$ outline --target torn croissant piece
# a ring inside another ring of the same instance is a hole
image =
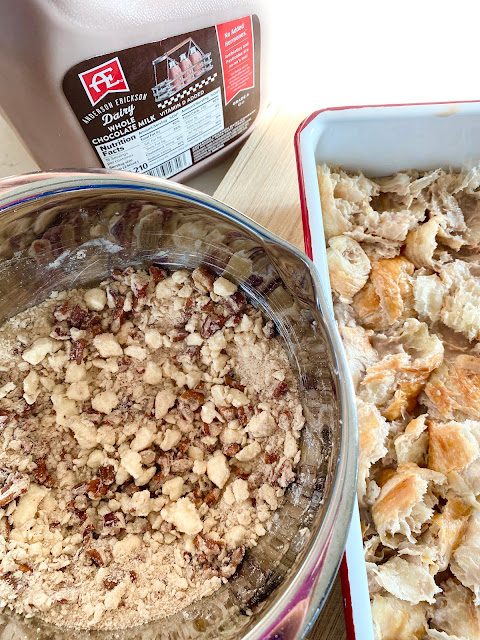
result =
[[[382,257],[384,247],[395,248],[395,255],[399,254],[402,246],[410,230],[414,228],[425,218],[426,202],[422,199],[413,202],[409,208],[398,199],[387,194],[382,194],[368,203],[364,203],[355,218],[356,226],[347,233],[359,241],[365,241],[365,243],[375,243],[376,250],[379,254],[377,258]],[[390,253],[389,257],[393,257]]]
[[[450,569],[455,576],[462,584],[473,592],[474,596],[474,603],[476,606],[480,605],[480,516],[475,514],[470,519],[465,533],[463,539],[454,552],[450,565]]]
[[[461,260],[457,260],[441,268],[440,276],[447,290],[443,297],[443,302],[440,317],[443,323],[457,332],[462,334],[470,340],[478,340],[480,336],[480,278],[473,274],[471,265]]]
[[[380,410],[383,416],[389,420],[397,420],[415,408],[418,396],[425,386],[430,375],[440,364],[443,358],[443,345],[436,335],[430,335],[426,324],[412,318],[405,321],[404,326],[391,337],[391,344],[397,352],[386,356],[377,363],[368,367],[364,378],[360,384],[360,395],[364,400],[375,404]]]
[[[365,286],[354,298],[353,307],[361,324],[368,328],[379,330],[386,329],[410,312],[413,307],[413,295],[411,279],[414,269],[414,265],[404,257],[401,256],[389,259],[381,259],[373,262],[369,280]]]
[[[462,423],[453,421],[442,423],[431,421],[429,425],[430,440],[429,459],[429,467],[445,474],[448,478],[449,486],[453,489],[469,504],[478,510],[480,502],[480,422],[465,419]]]
[[[335,169],[336,182],[335,191],[335,197],[342,199],[342,200],[360,205],[364,204],[379,193],[379,188],[376,182],[368,178],[360,172],[353,174],[349,174],[340,169]]]
[[[398,556],[394,556],[384,563],[380,565],[369,565],[369,569],[379,586],[387,591],[396,598],[415,604],[423,602],[434,603],[434,596],[441,591],[426,567],[420,564],[406,560]]]
[[[402,541],[407,540],[413,543],[415,539],[414,536],[419,534],[426,523],[430,522],[434,514],[433,507],[437,504],[438,500],[433,490],[445,484],[446,480],[444,475],[428,469],[421,468],[414,464],[399,465],[396,472],[382,487],[379,495],[372,508],[372,517],[383,545],[396,549]]]
[[[367,178],[361,173],[350,175],[339,169],[331,168],[324,164],[317,167],[317,172],[324,230],[326,239],[351,231],[355,227],[363,229],[362,218],[369,209],[369,200],[379,193],[378,185]],[[353,218],[360,214],[359,220]]]
[[[426,465],[429,439],[426,422],[426,414],[422,414],[410,422],[405,429],[405,431],[396,438],[394,442],[398,464],[413,463],[422,466]]]
[[[357,292],[361,290],[367,281],[370,270],[370,260],[358,242],[347,236],[336,236],[329,239],[329,248],[327,248],[327,258],[331,287],[337,294],[342,302],[351,302],[352,298]]]
[[[447,475],[455,471],[463,470],[478,457],[479,451],[479,445],[466,422],[462,423],[453,421],[445,423],[430,421],[429,426],[429,468]]]
[[[359,383],[363,377],[367,367],[378,361],[378,354],[371,344],[370,338],[367,332],[362,327],[341,325],[339,329],[343,344],[345,349],[350,370],[355,389],[357,388]]]
[[[326,239],[339,235],[353,227],[350,218],[352,211],[352,206],[348,202],[337,200],[334,193],[335,187],[338,181],[332,174],[330,168],[326,165],[317,166],[317,175],[321,202],[324,231]]]
[[[364,539],[364,554],[366,562],[378,563],[383,561],[385,555],[384,548],[381,544],[380,540],[378,536],[374,535],[367,539]]]
[[[471,507],[454,492],[454,491],[448,490],[446,496],[447,503],[442,507],[441,512],[434,515],[429,528],[422,540],[422,544],[433,550],[435,555],[435,563],[437,571],[444,571],[448,567],[453,553],[460,543],[467,527],[470,515],[472,511]]]
[[[441,180],[431,187],[428,203],[430,218],[436,220],[439,226],[437,234],[438,238],[446,245],[455,250],[460,249],[465,243],[463,236],[467,228],[462,211],[454,195],[448,192],[442,186]]]
[[[375,640],[422,640],[427,629],[427,606],[424,602],[415,605],[388,595],[375,594],[372,600],[372,612]]]
[[[389,429],[389,425],[374,405],[366,403],[359,399],[357,403],[358,426],[359,432],[359,465],[357,487],[358,500],[360,504],[364,504],[367,490],[366,482],[369,474],[370,467],[387,453],[385,442]]]
[[[409,187],[409,190],[412,195],[418,196],[422,191],[430,187],[437,181],[439,177],[442,173],[443,170],[437,169],[419,176],[417,173],[416,178],[412,181]]]
[[[429,320],[434,323],[440,320],[444,297],[447,291],[446,287],[438,275],[434,274],[430,275],[422,275],[417,277],[413,283],[414,307],[420,319],[425,320]]]
[[[434,252],[437,246],[436,236],[438,231],[438,223],[435,219],[430,219],[409,232],[406,239],[404,251],[405,255],[417,268],[426,267],[432,267]]]
[[[378,185],[381,193],[394,193],[400,196],[409,196],[410,192],[411,176],[406,172],[398,172],[389,176],[379,177],[375,179],[376,184]]]
[[[443,592],[437,596],[431,615],[431,624],[437,631],[447,633],[450,638],[455,636],[469,640],[480,638],[480,611],[475,605],[473,599],[472,592],[453,579],[448,579],[442,586]],[[430,636],[433,638],[443,636]]]
[[[480,194],[476,191],[472,192],[465,192],[459,195],[457,199],[462,211],[466,224],[467,229],[464,234],[464,239],[468,248],[476,250],[480,249]]]
[[[447,420],[459,420],[471,418],[480,420],[480,358],[462,354],[444,361],[430,377],[420,400],[427,406],[429,413],[432,417]]]

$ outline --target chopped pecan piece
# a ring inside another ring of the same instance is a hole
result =
[[[183,454],[187,453],[187,451],[190,445],[190,440],[186,439],[182,439],[182,441],[180,441],[176,448],[179,451]]]
[[[120,576],[114,575],[110,575],[105,578],[103,582],[105,589],[109,591],[112,590],[121,583],[121,579]]]
[[[10,535],[11,530],[11,526],[9,520],[6,518],[2,518],[0,521],[0,535],[6,540],[8,540]]]
[[[160,281],[165,279],[168,275],[166,270],[162,269],[155,265],[151,265],[149,269],[149,272],[152,278],[155,283],[160,282]]]
[[[110,323],[110,330],[114,333],[118,333],[122,325],[125,321],[126,317],[126,312],[124,311],[125,297],[119,295],[115,302],[115,307],[112,314],[112,319]]]
[[[99,471],[99,477],[102,484],[108,486],[114,483],[116,474],[115,475],[115,470],[113,466],[108,464],[100,466]]]
[[[233,576],[242,560],[245,554],[245,547],[238,547],[228,554],[222,564],[220,571],[221,576],[228,579]]]
[[[211,506],[211,505],[216,503],[220,497],[221,493],[220,489],[218,488],[214,488],[208,493],[206,495],[203,500],[203,501],[207,506]]]
[[[112,513],[105,514],[103,525],[104,529],[104,533],[108,535],[116,535],[120,533],[125,530],[126,526],[124,517],[121,512]]]
[[[72,495],[75,496],[82,495],[86,495],[86,494],[88,490],[88,484],[86,483],[79,483],[72,488]]]
[[[92,479],[88,484],[87,489],[87,494],[90,499],[94,500],[98,500],[105,496],[108,491],[108,487],[102,483],[101,479],[97,477]]]
[[[236,477],[239,478],[244,479],[244,480],[248,479],[250,475],[246,470],[241,467],[237,466],[234,472]]]
[[[209,314],[203,323],[200,331],[201,335],[204,339],[208,339],[212,336],[224,326],[226,319],[222,316],[215,314]]]
[[[116,281],[120,281],[122,277],[122,273],[120,269],[113,269],[111,275],[112,279]]]
[[[103,328],[100,322],[96,324],[92,325],[89,330],[91,334],[92,338],[93,338],[101,333],[103,333]]]
[[[272,464],[278,461],[279,457],[278,453],[274,451],[267,451],[266,450],[264,459],[266,464]]]
[[[95,530],[95,526],[93,522],[87,517],[84,522],[83,521],[81,532],[82,530],[82,536],[85,543],[86,544],[90,542],[93,538],[92,534]]]
[[[70,360],[75,360],[76,364],[79,365],[82,363],[84,350],[88,342],[82,338],[81,339],[74,341],[71,348],[70,355]]]
[[[36,469],[33,471],[33,475],[36,482],[45,486],[48,488],[52,488],[54,486],[55,482],[54,478],[48,474],[46,466],[45,458],[41,458],[34,461],[37,465]]]
[[[203,430],[205,434],[209,436],[218,437],[223,429],[223,424],[219,420],[215,419],[210,424],[203,422]]]
[[[143,282],[140,280],[132,277],[132,290],[134,294],[135,300],[136,301],[144,299],[147,295],[148,290],[149,282]]]
[[[158,466],[159,464],[160,469],[165,476],[169,474],[170,472],[170,467],[173,459],[173,455],[170,453],[165,453],[167,454],[160,455],[157,460]]]
[[[85,551],[86,555],[91,559],[94,564],[100,567],[108,566],[112,558],[110,550],[104,547],[96,547],[94,548],[87,548]]]
[[[204,554],[208,557],[210,555],[218,555],[221,551],[223,544],[221,541],[217,541],[210,538],[206,538],[202,536],[197,534],[194,539],[194,545],[198,548],[200,552]]]
[[[194,461],[188,458],[180,458],[175,460],[171,464],[171,473],[177,474],[181,474],[191,470],[194,464]]]
[[[129,573],[130,579],[132,583],[136,582],[137,580],[137,574],[134,570],[130,570]]]
[[[236,417],[236,411],[234,407],[230,407],[222,406],[221,407],[217,407],[217,410],[220,415],[228,422],[234,420]]]
[[[68,324],[65,320],[63,322],[56,324],[53,328],[49,336],[57,340],[66,340],[70,339],[70,329]]]
[[[65,320],[73,327],[79,329],[84,329],[89,327],[84,325],[88,323],[88,318],[89,314],[87,310],[82,308],[78,305],[74,305],[76,306],[71,310],[69,317]]]
[[[240,451],[241,447],[240,445],[236,443],[231,443],[233,444],[225,444],[222,449],[223,453],[228,457],[232,457],[234,456]]]
[[[154,464],[156,459],[156,455],[155,453],[152,449],[148,449],[140,452],[141,459],[142,461],[142,465],[149,467],[150,467]]]
[[[213,274],[204,267],[199,267],[192,272],[192,278],[195,285],[196,289],[202,293],[212,292],[215,278]]]
[[[230,387],[243,392],[245,390],[245,386],[237,382],[233,377],[229,375],[225,375],[225,384]]]
[[[79,511],[86,511],[89,505],[89,503],[86,495],[77,495],[73,501],[73,508]]]
[[[20,581],[14,576],[13,575],[11,571],[9,571],[1,575],[0,574],[0,579],[4,581],[8,584],[14,589],[18,589],[20,585]]]
[[[33,572],[33,569],[29,566],[25,564],[19,564],[18,566],[18,570],[19,570],[23,573],[29,573]]]
[[[20,406],[17,411],[17,415],[23,418],[34,412],[34,411],[37,407],[36,403],[29,405],[26,401],[22,399]]]
[[[235,292],[234,294],[225,298],[225,304],[232,310],[234,314],[239,314],[247,307],[247,302],[244,294],[240,292]]]
[[[200,347],[196,345],[192,345],[187,347],[174,356],[173,356],[175,360],[186,363],[193,364],[198,358],[200,354]]]
[[[140,491],[140,488],[136,486],[134,482],[132,482],[126,485],[123,485],[122,490],[123,494],[124,493],[130,497],[132,496],[139,491]]]
[[[4,507],[14,500],[27,492],[30,485],[30,479],[26,475],[16,472],[9,473],[2,470],[2,474],[3,485],[0,489],[0,508]]]
[[[285,460],[275,471],[273,475],[273,483],[283,488],[288,487],[295,479],[295,474],[292,467],[292,463],[288,460]]]
[[[272,393],[272,397],[277,399],[278,398],[287,393],[288,389],[288,384],[284,381],[282,381],[275,387]]]
[[[204,394],[198,391],[192,390],[190,389],[183,392],[180,397],[183,401],[187,403],[189,407],[193,412],[199,409],[202,404],[203,406],[205,399]]]
[[[207,313],[211,313],[215,311],[215,305],[213,301],[212,300],[208,300],[208,302],[204,305],[201,307],[201,311]]]
[[[150,481],[148,485],[150,492],[155,494],[159,492],[167,479],[167,475],[161,471],[155,475]]]
[[[58,322],[62,322],[65,321],[70,318],[71,308],[66,304],[62,305],[60,305],[55,308],[53,312],[54,317]]]
[[[171,336],[172,342],[179,342],[185,339],[189,334],[190,333],[186,330],[181,328],[175,328]]]
[[[237,416],[241,425],[242,426],[246,426],[251,418],[252,418],[254,414],[253,405],[244,405],[237,408]]]

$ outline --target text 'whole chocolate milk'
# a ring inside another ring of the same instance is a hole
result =
[[[266,102],[265,80],[268,39],[268,0],[25,0],[0,0],[0,105],[5,115],[18,132],[42,169],[101,167],[138,172],[181,180],[231,150],[249,134]]]

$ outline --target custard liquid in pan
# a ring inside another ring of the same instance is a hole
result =
[[[49,627],[36,618],[25,620],[6,611],[0,617],[0,640],[10,640],[14,637],[63,640],[80,639],[168,640],[281,638],[287,640],[304,637],[326,599],[341,559],[355,495],[357,447],[353,393],[343,349],[323,297],[314,264],[299,250],[226,205],[191,189],[152,177],[100,171],[40,173],[0,181],[0,309],[1,321],[45,299],[52,291],[84,286],[106,279],[113,269],[157,263],[174,268],[194,268],[203,263],[218,273],[227,271],[267,316],[273,318],[298,377],[306,424],[302,438],[302,454],[295,483],[288,489],[284,503],[275,514],[272,528],[246,556],[236,575],[215,593],[168,618],[120,632],[61,630]],[[249,256],[253,266],[247,270],[242,255]]]

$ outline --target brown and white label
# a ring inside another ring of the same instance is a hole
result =
[[[245,17],[186,34],[89,59],[74,66],[66,73],[63,83],[64,93],[83,129],[103,165],[107,168],[139,172],[164,177],[170,177],[210,156],[233,142],[249,128],[258,114],[260,98],[260,25],[256,15]]]

